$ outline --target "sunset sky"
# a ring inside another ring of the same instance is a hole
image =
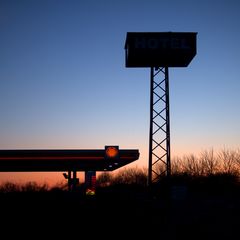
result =
[[[171,151],[173,157],[192,153],[197,154],[203,150],[228,148],[239,149],[240,139],[240,80],[239,76],[240,58],[240,2],[235,0],[204,0],[200,1],[188,0],[78,0],[0,0],[0,149],[103,149],[105,145],[119,145],[120,149],[131,148],[140,150],[140,159],[136,162],[137,166],[147,166],[148,160],[150,69],[146,68],[126,68],[124,46],[127,32],[197,32],[197,54],[187,68],[169,68],[170,88]],[[53,174],[0,173],[0,181],[25,179],[30,180],[56,181],[63,178],[61,173]]]

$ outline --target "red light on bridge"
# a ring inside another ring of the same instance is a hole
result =
[[[117,158],[119,155],[119,147],[117,146],[106,146],[105,148],[105,152],[106,158]]]

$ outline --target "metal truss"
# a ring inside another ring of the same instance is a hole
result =
[[[171,172],[170,155],[170,125],[169,102],[169,80],[168,67],[161,67],[159,68],[151,67],[150,72],[150,79],[151,83],[150,92],[150,122],[149,145],[149,154],[148,183],[150,184],[156,182],[160,180],[162,176],[170,176]]]

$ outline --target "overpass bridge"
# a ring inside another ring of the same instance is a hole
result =
[[[112,171],[131,163],[139,158],[139,150],[135,149],[121,149],[117,146],[105,146],[105,149],[29,149],[7,150],[0,150],[0,172],[68,172],[63,174],[68,181],[69,190],[75,188],[78,182],[77,175],[78,171],[85,171],[85,183],[92,185],[91,181],[96,177],[96,171]]]

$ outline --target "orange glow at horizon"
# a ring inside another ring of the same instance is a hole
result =
[[[60,184],[67,184],[67,182],[63,176],[63,172],[0,172],[0,185],[9,182],[15,183],[20,185],[29,182],[35,182],[41,184],[46,184],[50,186],[54,186]],[[203,147],[205,146],[194,147],[194,146],[183,148],[182,144],[172,144],[171,149],[171,159],[178,158],[178,157],[182,158],[191,154],[198,156],[201,152],[205,150],[210,150]],[[124,168],[132,168],[136,167],[141,169],[142,168],[148,168],[148,147],[144,146],[144,143],[141,144],[135,147],[139,149],[140,154],[139,159],[133,162],[110,173],[112,174],[116,173]],[[84,180],[84,172],[77,172],[77,176],[81,182],[85,181]],[[220,150],[224,147],[219,146],[214,148],[213,147],[214,152],[218,152]],[[133,145],[124,145],[123,148],[133,148]],[[97,175],[102,173],[101,172],[97,172]]]

